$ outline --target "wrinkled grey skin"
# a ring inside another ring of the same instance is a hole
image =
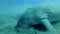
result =
[[[50,9],[46,7],[46,8],[42,8],[42,7],[32,7],[32,8],[28,8],[20,17],[15,28],[16,28],[16,31],[18,31],[19,28],[29,28],[30,25],[34,25],[39,23],[39,24],[41,23],[44,24],[45,27],[49,30],[52,31],[54,30],[54,27],[51,25],[50,20],[52,22],[56,20],[52,20],[50,19],[51,16],[54,16],[54,13],[53,12],[50,12]],[[50,15],[50,14],[53,14],[53,15]],[[50,16],[49,15],[50,15]]]

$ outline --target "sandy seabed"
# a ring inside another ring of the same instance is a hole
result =
[[[17,20],[18,19],[13,19],[15,18],[4,16],[6,17],[2,16],[0,18],[0,34],[60,34],[60,22],[57,22],[57,23],[53,25],[56,30],[57,31],[46,31],[46,32],[34,30],[33,28],[27,29],[21,29],[20,27],[20,32],[17,33],[14,29],[15,24],[16,26]]]

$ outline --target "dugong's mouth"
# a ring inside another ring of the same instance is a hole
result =
[[[38,30],[41,31],[47,31],[45,30],[54,31],[55,30],[53,26],[49,21],[48,19],[44,19],[43,18],[42,23],[39,23],[34,25],[30,25],[29,27],[33,27],[33,28]]]
[[[37,30],[40,31],[45,31],[43,32],[47,31],[47,28],[42,24],[41,23],[37,24],[28,26],[31,28],[32,27]]]

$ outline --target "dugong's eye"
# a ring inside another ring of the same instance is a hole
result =
[[[47,13],[51,13],[53,12],[47,11],[45,12]]]
[[[47,7],[42,10],[46,13],[51,13],[50,9]]]

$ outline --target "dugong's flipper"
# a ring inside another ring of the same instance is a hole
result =
[[[50,31],[54,31],[55,30],[53,26],[51,24],[48,19],[43,19],[42,21],[44,26]]]

